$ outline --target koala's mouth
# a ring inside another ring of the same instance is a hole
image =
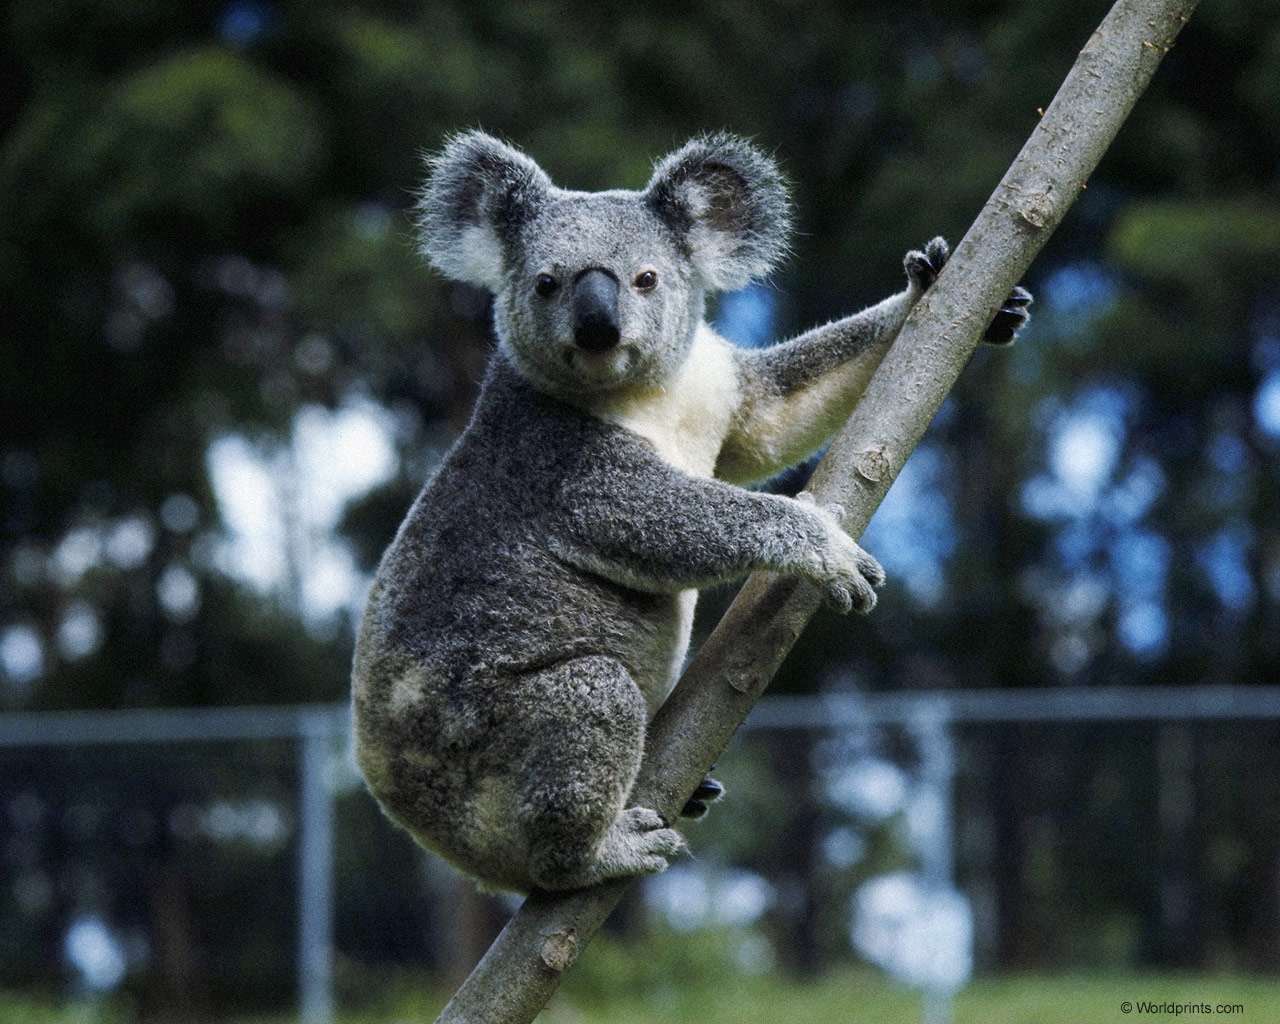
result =
[[[594,387],[606,387],[624,382],[631,376],[639,361],[639,353],[636,347],[625,342],[616,347],[600,353],[593,353],[574,346],[568,346],[562,352],[563,363],[577,382]]]

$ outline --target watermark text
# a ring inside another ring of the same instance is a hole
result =
[[[1242,1016],[1246,1010],[1243,1003],[1192,1001],[1177,1001],[1125,1000],[1120,1005],[1121,1013],[1125,1015],[1154,1015],[1178,1017],[1183,1016]]]

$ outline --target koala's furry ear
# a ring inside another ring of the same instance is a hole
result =
[[[774,161],[748,141],[726,133],[717,133],[694,139],[658,162],[644,195],[653,208],[685,240],[701,278],[710,289],[733,290],[765,275],[786,255],[792,218],[786,181]]]
[[[441,152],[427,157],[428,178],[418,197],[416,209],[421,251],[440,272],[451,278],[497,291],[502,287],[505,248],[554,187],[545,172],[528,156],[482,131],[471,131],[450,137]]]

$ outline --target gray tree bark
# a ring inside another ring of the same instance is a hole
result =
[[[845,506],[844,529],[859,536],[973,352],[988,322],[1069,209],[1193,10],[1198,0],[1118,0],[1085,46],[1045,114],[937,280],[914,309],[863,398],[809,483],[817,501]],[[751,709],[822,600],[819,590],[798,578],[758,574],[749,579],[651,724],[646,757],[631,802],[654,808],[672,820]],[[553,995],[563,974],[620,899],[628,883],[625,879],[570,894],[531,894],[439,1016],[436,1024],[529,1024]]]

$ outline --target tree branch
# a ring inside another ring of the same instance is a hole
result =
[[[933,286],[915,308],[857,408],[814,474],[810,487],[820,502],[841,502],[847,509],[844,527],[858,537],[964,367],[1000,303],[1024,273],[1081,190],[1196,5],[1197,0],[1118,0],[1085,46],[1046,113]],[[652,807],[672,819],[749,712],[822,600],[818,589],[797,578],[758,574],[749,579],[653,721],[633,803]],[[562,974],[618,902],[629,883],[625,879],[570,894],[535,893],[528,898],[438,1018],[437,1024],[528,1024],[552,997]]]

